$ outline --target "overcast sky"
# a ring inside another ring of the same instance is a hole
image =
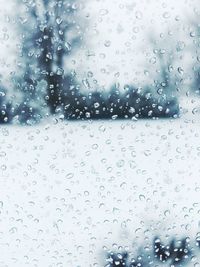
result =
[[[170,0],[125,0],[121,1],[117,0],[89,0],[84,3],[83,11],[81,16],[86,26],[84,24],[84,41],[81,48],[77,52],[72,54],[70,60],[66,60],[66,68],[70,69],[75,69],[80,80],[90,77],[89,79],[92,87],[97,79],[99,85],[109,87],[115,80],[122,84],[129,83],[144,84],[149,79],[151,82],[151,73],[155,72],[156,68],[152,52],[154,46],[150,40],[161,40],[162,46],[168,50],[172,46],[176,46],[178,42],[185,42],[188,37],[188,19],[194,16],[194,9],[198,1],[194,0],[183,0],[178,1]],[[15,5],[15,0],[0,0],[1,7],[0,12],[0,69],[4,79],[8,79],[10,71],[17,70],[16,55],[17,39],[15,27],[11,20],[20,12]],[[190,57],[185,50],[185,54],[188,62],[190,61]]]
[[[189,35],[188,22],[194,15],[194,8],[197,2],[193,0],[180,1],[168,0],[140,0],[136,1],[130,0],[125,0],[121,1],[117,0],[91,0],[86,3],[86,7],[83,15],[88,17],[88,31],[85,37],[86,43],[85,47],[77,52],[74,57],[76,61],[75,67],[81,77],[87,77],[87,71],[92,71],[100,85],[110,86],[116,80],[122,84],[129,83],[144,84],[148,79],[152,81],[151,76],[159,65],[156,66],[153,57],[153,45],[150,40],[158,40],[162,48],[169,50],[180,42],[185,42],[189,50]],[[189,67],[189,60],[188,51],[186,48],[184,52],[186,59],[182,59],[183,68],[185,69],[185,62]],[[162,38],[158,37],[163,34]],[[149,71],[149,77],[147,70]]]

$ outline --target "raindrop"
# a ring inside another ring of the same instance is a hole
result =
[[[72,173],[68,173],[65,177],[68,179],[72,179],[74,176],[74,174]]]
[[[56,17],[56,22],[59,26],[63,21],[62,18],[58,17],[57,19]]]
[[[140,11],[136,11],[135,15],[136,19],[141,20],[143,16],[142,12]]]
[[[101,9],[99,12],[100,15],[103,16],[107,15],[109,13],[107,9]]]
[[[64,70],[61,68],[57,68],[57,72],[56,70],[57,75],[62,76],[64,74]]]
[[[69,42],[65,42],[65,44],[64,44],[66,49],[68,50],[66,51],[71,51],[72,48],[70,43]]]
[[[179,74],[183,75],[184,73],[184,71],[182,67],[178,67],[178,70]]]
[[[107,40],[106,42],[105,40],[105,44],[104,42],[105,47],[110,47],[111,43],[111,41]]]
[[[144,201],[145,200],[145,196],[141,194],[139,196],[140,201]]]
[[[163,18],[167,19],[170,18],[170,13],[168,12],[164,12],[163,14]]]

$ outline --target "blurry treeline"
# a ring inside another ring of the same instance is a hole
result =
[[[83,82],[79,83],[75,72],[67,73],[65,69],[69,55],[79,48],[84,41],[84,26],[81,19],[81,9],[78,2],[70,0],[16,0],[19,7],[22,11],[23,15],[18,18],[18,28],[20,41],[19,54],[20,64],[19,69],[16,74],[12,76],[12,82],[15,94],[11,99],[6,96],[9,89],[2,84],[0,95],[0,123],[15,122],[26,124],[31,124],[39,122],[42,118],[54,115],[60,116],[64,119],[132,119],[143,118],[176,117],[179,115],[179,106],[177,94],[179,90],[180,82],[179,78],[173,74],[173,66],[174,54],[164,53],[157,43],[158,49],[153,49],[159,63],[159,69],[157,77],[152,84],[147,84],[141,88],[134,85],[125,85],[122,89],[117,83],[103,91],[101,88],[91,92],[89,83],[87,79],[84,80],[84,85],[88,90],[82,90]],[[195,70],[197,74],[194,79],[194,87],[197,88],[199,84],[199,70],[196,66]],[[198,41],[195,46],[199,47]],[[181,68],[177,71],[181,72]]]
[[[167,266],[183,266],[191,263],[198,253],[200,243],[199,240],[199,234],[198,232],[195,242],[192,243],[189,237],[186,237],[179,240],[175,239],[171,239],[167,244],[162,243],[162,241],[157,237],[153,240],[152,244],[149,244],[143,247],[139,248],[138,253],[139,254],[135,254],[129,251],[123,251],[121,246],[121,251],[115,252],[109,252],[104,267],[137,267],[144,266],[146,267],[154,265],[158,266],[162,265]]]

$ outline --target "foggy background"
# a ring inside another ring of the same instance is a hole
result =
[[[83,20],[83,24],[84,29],[82,33],[83,41],[79,49],[72,53],[71,57],[66,59],[66,67],[69,71],[75,69],[81,81],[86,77],[88,72],[92,72],[94,76],[91,80],[91,85],[96,86],[96,80],[101,87],[109,88],[115,80],[123,85],[133,83],[141,86],[149,81],[152,82],[157,65],[152,52],[154,46],[150,41],[157,39],[163,49],[172,50],[181,42],[185,42],[184,55],[177,51],[177,56],[180,66],[186,71],[191,68],[192,59],[191,50],[192,38],[189,33],[195,29],[188,23],[195,20],[198,9],[198,1],[192,1],[192,0],[175,2],[171,0],[165,2],[160,0],[154,1],[147,0],[139,1],[126,0],[121,2],[117,1],[88,1],[84,2],[78,1],[77,4],[80,8],[80,15]],[[17,3],[14,1],[8,1],[0,0],[1,7],[0,16],[1,25],[0,32],[0,72],[2,73],[3,79],[7,80],[11,71],[17,71],[17,61],[16,57],[18,50],[19,40],[16,34],[16,20],[15,12],[20,13],[21,11],[17,9]]]

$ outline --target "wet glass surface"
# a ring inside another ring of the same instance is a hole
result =
[[[18,0],[8,1],[0,0],[0,186],[0,267],[109,267],[192,266],[199,267],[200,243],[200,205],[199,198],[200,188],[199,175],[200,141],[199,137],[200,121],[199,86],[200,54],[200,10],[197,0],[177,1],[145,0],[139,1],[125,0],[121,1],[115,0]]]

